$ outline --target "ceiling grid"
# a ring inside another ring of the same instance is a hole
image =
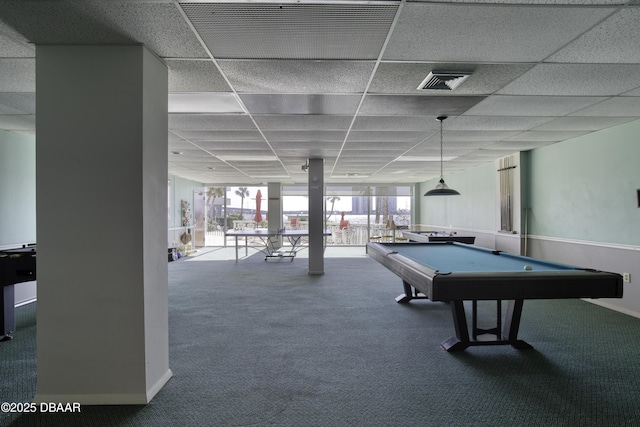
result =
[[[637,0],[547,0],[316,1],[254,1],[102,0],[90,1],[62,0],[54,2],[8,0],[0,3],[0,130],[35,136],[35,46],[39,44],[97,45],[114,44],[143,44],[166,62],[169,74],[169,173],[206,184],[259,184],[273,180],[289,183],[307,183],[307,175],[300,168],[309,157],[325,158],[325,183],[413,183],[439,177],[438,115],[450,116],[444,127],[445,175],[477,166],[518,151],[529,150],[640,119],[640,10]],[[421,91],[416,88],[432,72],[469,72],[469,77],[452,91]]]

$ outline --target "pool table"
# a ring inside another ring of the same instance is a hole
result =
[[[36,280],[36,247],[33,243],[32,245],[25,245],[19,248],[4,249],[0,250],[0,286],[2,289],[0,296],[0,341],[12,340],[12,334],[15,329],[14,298],[14,284]]]
[[[419,242],[445,242],[449,241],[470,244],[475,244],[475,236],[464,235],[460,235],[454,232],[450,233],[438,231],[404,231],[402,235],[410,241]]]
[[[623,279],[619,274],[575,267],[453,242],[430,242],[426,243],[368,243],[368,254],[402,279],[405,292],[395,299],[400,303],[406,303],[413,299],[422,298],[449,303],[451,307],[456,335],[440,344],[446,351],[462,351],[471,346],[504,344],[519,349],[527,349],[533,347],[517,337],[524,299],[598,298],[621,298],[623,293]],[[491,329],[477,329],[476,324],[476,305],[478,300],[490,300],[497,301],[496,327]],[[473,320],[472,339],[470,339],[464,305],[464,300],[472,302]],[[501,300],[509,300],[504,321],[504,329],[501,328]],[[495,335],[496,340],[477,340],[476,336],[487,333]]]

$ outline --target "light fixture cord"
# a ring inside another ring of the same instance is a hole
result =
[[[443,180],[443,120],[440,120],[440,155],[441,159],[440,164],[441,168],[441,180]]]

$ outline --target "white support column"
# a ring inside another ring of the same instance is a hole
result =
[[[268,204],[267,202],[268,209],[268,230],[275,233],[283,227],[282,221],[283,217],[282,189],[281,183],[277,182],[268,182]],[[274,246],[279,249],[282,245],[282,238],[280,237]]]
[[[325,225],[324,222],[324,159],[309,159],[308,182],[309,216],[309,269],[308,274],[313,275],[319,275],[324,274],[324,238],[323,233]]]
[[[38,288],[37,329],[37,402],[78,402],[82,404],[147,404],[171,377],[168,360],[168,277],[165,233],[167,228],[167,67],[143,46],[37,46],[36,73],[37,77],[36,170]]]
[[[281,183],[277,182],[268,182],[268,229],[275,232],[282,228],[283,207],[281,193]]]

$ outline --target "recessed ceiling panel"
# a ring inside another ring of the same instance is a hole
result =
[[[203,130],[181,130],[183,131],[176,132],[181,136],[194,142],[201,141],[263,141],[258,131],[225,131]]]
[[[616,117],[636,117],[640,116],[640,97],[616,97],[614,98],[608,99],[595,105],[582,109],[571,114],[573,116],[588,116],[595,117],[599,116]]]
[[[181,7],[215,58],[224,59],[376,59],[381,50],[397,10],[397,4],[352,4],[270,3],[180,3]]]
[[[234,95],[231,93],[169,93],[168,98],[168,109],[169,113],[228,113],[237,114],[244,113],[244,111]]]
[[[0,129],[11,130],[9,131],[22,130],[35,130],[35,115],[4,115],[0,114]]]
[[[584,135],[589,131],[526,131],[505,139],[507,141],[543,141],[556,142]]]
[[[375,62],[351,61],[322,61],[294,60],[259,61],[237,61],[219,61],[219,65],[237,92],[295,93],[356,93],[364,91]]]
[[[407,3],[404,8],[383,56],[383,60],[414,60],[453,62],[535,62],[541,61],[596,24],[615,10],[611,8],[533,7],[508,7],[484,5]]]
[[[431,134],[434,130],[439,129],[439,123],[434,116],[358,116],[353,125],[352,130],[373,131],[412,131],[425,132],[425,136]]]
[[[357,109],[361,96],[355,95],[324,95],[320,94],[314,95],[292,94],[241,94],[240,97],[251,114],[283,114],[288,115],[303,114],[320,115],[318,114],[339,115],[353,115]]]
[[[255,130],[256,126],[248,115],[232,115],[210,114],[169,114],[169,129],[180,130]]]
[[[640,64],[541,64],[536,66],[519,78],[500,90],[496,94],[509,95],[555,95],[578,96],[609,96],[621,94],[640,86]]]
[[[24,37],[9,26],[0,21],[0,52],[2,52],[2,57],[11,58],[20,58],[35,57],[35,46],[29,43]]]
[[[346,135],[346,131],[326,131],[319,130],[315,131],[264,131],[265,137],[270,141],[289,141],[293,142],[310,141],[335,141],[342,142]]]
[[[417,143],[413,141],[402,142],[398,141],[391,143],[389,141],[382,139],[378,140],[374,140],[358,141],[349,140],[345,146],[345,150],[358,150],[362,151],[375,150],[391,150],[393,151],[399,149],[399,148],[404,150],[412,147],[416,145]]]
[[[35,114],[35,93],[20,93],[0,92],[0,114]]]
[[[623,8],[610,17],[566,46],[546,60],[553,62],[598,63],[640,63],[640,49],[638,49],[638,40],[640,40],[640,8]]]
[[[423,140],[428,135],[424,132],[396,131],[352,131],[349,135],[348,142],[365,142],[370,141],[385,142],[392,146],[396,143],[415,143]]]
[[[464,115],[477,116],[491,115],[506,116],[539,116],[543,117],[554,116],[563,116],[605,100],[607,97],[579,97],[557,96],[509,96],[493,95],[485,99],[467,111]]]
[[[309,115],[308,115],[257,115],[254,118],[258,126],[263,130],[298,130],[302,131],[319,130],[347,130],[352,120],[350,116]]]
[[[414,116],[421,115],[425,116],[450,115],[460,115],[485,98],[481,96],[430,96],[418,95],[414,96],[410,95],[368,95],[364,100],[359,114],[364,115],[410,115]]]
[[[168,74],[169,92],[231,92],[232,90],[215,65],[211,60],[168,60],[166,63],[168,67]]]
[[[323,150],[339,150],[342,144],[340,141],[319,143],[314,141],[288,142],[276,141],[270,142],[274,150],[279,153],[282,150],[287,150],[290,154],[292,150],[297,150],[301,153],[305,153],[316,154]]]
[[[533,149],[542,147],[554,143],[547,141],[501,141],[488,146],[482,148],[485,150],[511,150],[514,152],[524,151],[528,151]]]
[[[633,120],[635,118],[625,117],[586,117],[570,116],[568,117],[561,117],[536,127],[532,130],[559,131],[595,131],[614,126]]]
[[[0,92],[35,92],[35,58],[2,58],[0,61],[0,86]]]
[[[446,121],[447,129],[452,130],[469,130],[480,131],[484,130],[489,131],[523,131],[550,121],[554,117],[504,116],[480,116],[462,115],[464,116],[453,117]]]

